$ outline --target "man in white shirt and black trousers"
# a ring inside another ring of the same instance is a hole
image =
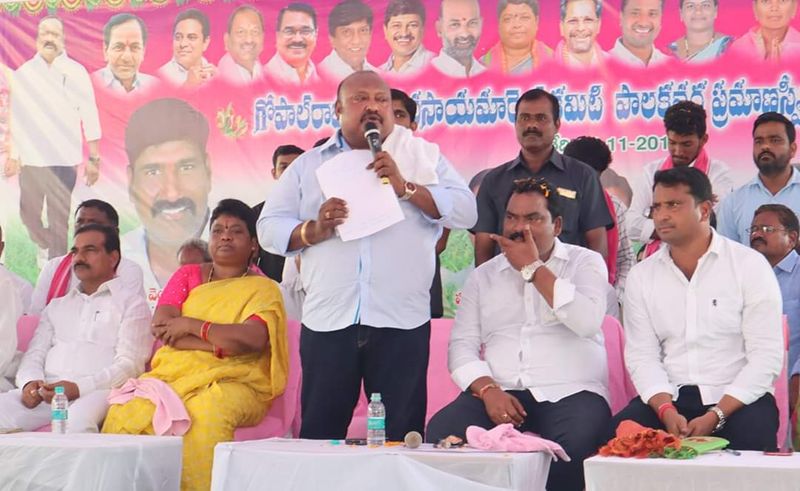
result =
[[[109,405],[107,399],[110,389],[121,386],[126,380],[141,374],[151,351],[150,312],[142,290],[131,291],[115,273],[121,256],[117,229],[98,224],[88,224],[77,230],[74,237],[72,266],[80,282],[64,296],[53,300],[43,311],[41,319],[29,346],[21,361],[16,379],[18,389],[0,395],[0,431],[15,430],[33,431],[51,421],[50,405],[56,386],[62,386],[70,403],[67,433],[96,432],[105,417]]]
[[[778,412],[773,394],[773,385],[781,369],[784,356],[781,321],[781,293],[775,276],[765,258],[756,251],[716,233],[709,224],[713,201],[711,186],[707,175],[691,167],[676,167],[655,174],[651,213],[658,235],[664,244],[655,254],[633,267],[629,274],[625,299],[626,364],[639,396],[613,418],[612,426],[625,419],[632,419],[645,426],[662,429],[679,436],[717,436],[728,439],[732,449],[759,451],[776,447]]]
[[[454,381],[464,392],[432,418],[427,429],[427,441],[435,442],[449,435],[464,437],[467,426],[475,425],[487,428],[511,422],[521,431],[531,431],[560,444],[571,458],[570,462],[558,461],[550,467],[547,489],[555,490],[583,490],[583,460],[595,452],[601,443],[611,418],[608,401],[606,356],[601,328],[606,308],[608,286],[605,262],[600,254],[588,249],[563,243],[557,239],[561,229],[560,197],[554,187],[541,178],[516,179],[506,208],[502,236],[491,234],[503,252],[478,267],[466,281],[449,344],[449,367]]]

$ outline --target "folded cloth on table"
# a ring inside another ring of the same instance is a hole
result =
[[[600,456],[611,456],[645,458],[652,457],[663,457],[666,452],[676,451],[680,449],[681,445],[680,439],[664,431],[645,427],[631,420],[624,420],[617,426],[616,437],[611,439],[606,445],[600,448],[599,452]]]
[[[505,423],[488,430],[478,426],[469,426],[466,431],[467,442],[471,447],[484,450],[494,450],[514,452],[547,452],[555,460],[560,459],[567,462],[571,459],[558,443],[542,438],[531,433],[522,433],[515,429],[511,423]]]
[[[189,429],[191,425],[191,419],[181,399],[167,383],[155,378],[131,378],[118,389],[112,389],[107,399],[110,404],[124,404],[137,396],[152,401],[156,408],[154,412],[152,424],[155,434],[161,436],[183,436]]]

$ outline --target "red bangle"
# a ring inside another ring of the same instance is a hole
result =
[[[211,321],[206,321],[201,325],[200,334],[200,339],[207,342],[208,340],[208,333],[210,329],[211,325]]]
[[[472,394],[482,400],[485,394],[489,389],[494,388],[500,389],[501,387],[497,384],[493,382],[492,382],[483,386],[478,392],[478,394]]]
[[[675,407],[672,402],[665,402],[658,407],[657,411],[658,419],[663,421],[663,417],[667,410],[672,409],[678,411]]]

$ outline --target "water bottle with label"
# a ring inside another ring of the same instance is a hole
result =
[[[67,429],[68,415],[68,399],[64,392],[64,387],[60,386],[55,386],[55,395],[54,395],[51,402],[51,431],[54,433],[65,434]]]
[[[381,401],[381,393],[372,393],[368,407],[367,414],[367,444],[370,446],[383,446],[385,443],[385,418],[386,414],[384,405]]]

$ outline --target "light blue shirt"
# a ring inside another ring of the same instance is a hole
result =
[[[325,200],[316,176],[316,170],[326,161],[342,152],[351,150],[338,131],[327,143],[298,157],[282,175],[267,200],[258,221],[258,237],[263,249],[286,256],[302,253],[300,276],[306,295],[302,308],[302,323],[310,329],[321,332],[340,330],[354,324],[405,329],[413,329],[430,320],[429,291],[435,269],[435,245],[444,227],[455,229],[471,228],[477,220],[476,200],[463,179],[442,155],[435,167],[439,183],[427,186],[441,216],[438,220],[425,215],[419,208],[406,201],[399,202],[406,219],[366,238],[344,242],[337,236],[301,250],[287,251],[293,230],[305,220],[316,219],[320,208]]]
[[[779,284],[783,301],[783,314],[787,316],[789,327],[789,363],[790,375],[800,374],[800,266],[798,262],[800,256],[793,250],[773,268]]]
[[[750,237],[749,231],[756,209],[760,206],[766,204],[783,204],[797,213],[800,208],[800,172],[793,167],[793,172],[787,184],[774,196],[764,185],[758,175],[746,184],[729,194],[720,204],[717,214],[717,231],[727,237],[748,246]]]

